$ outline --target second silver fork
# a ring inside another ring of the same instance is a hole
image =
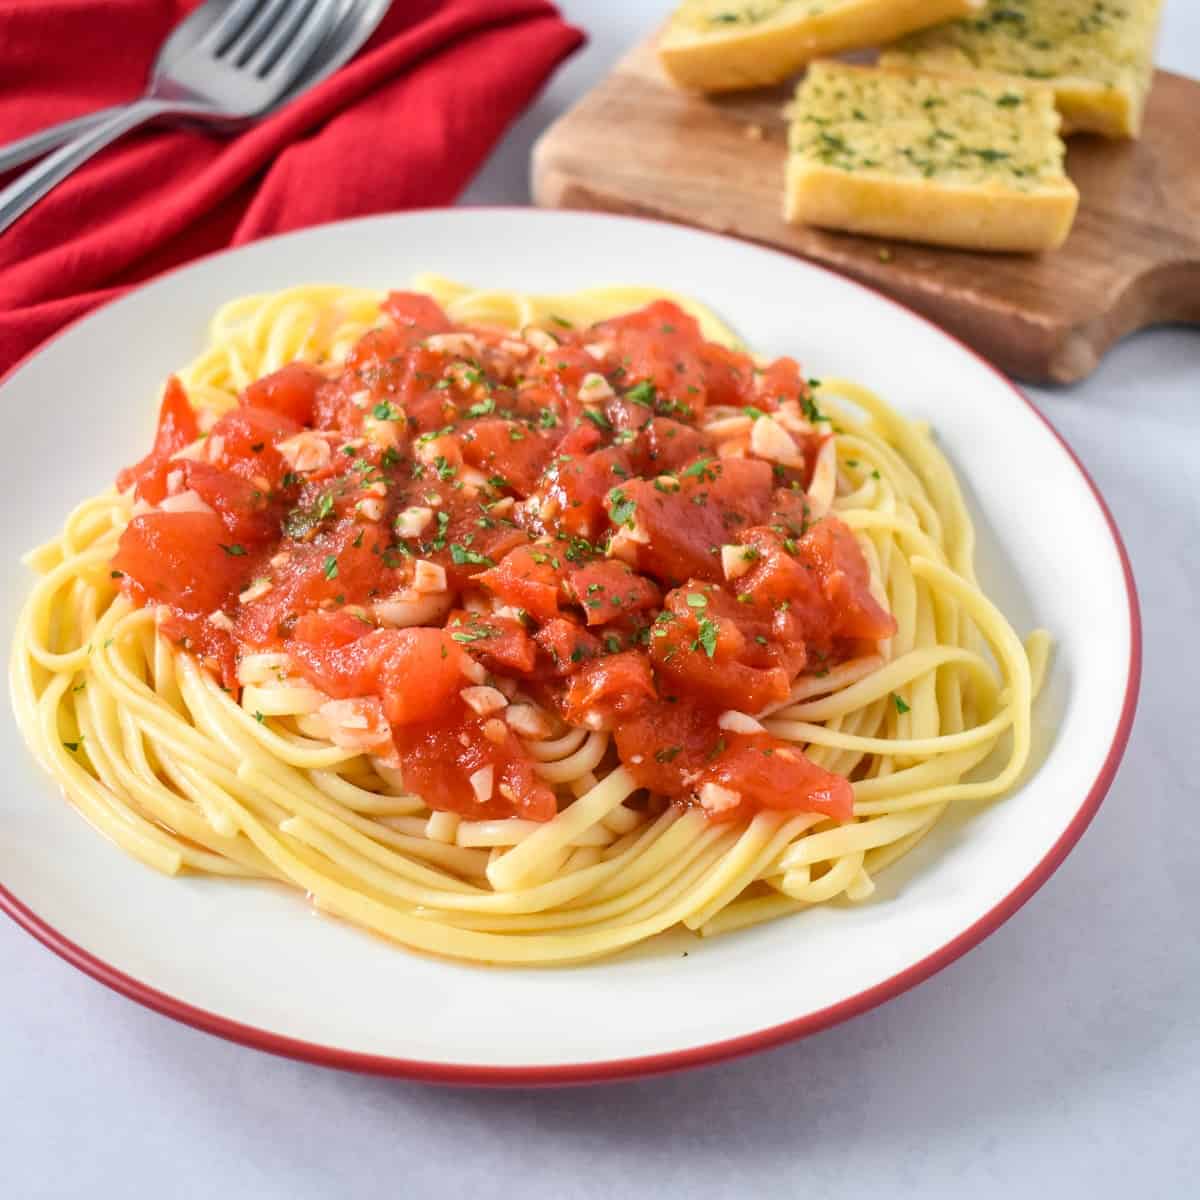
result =
[[[260,115],[286,93],[304,85],[307,70],[341,15],[342,0],[215,0],[225,10],[197,42],[172,62],[161,64],[146,95],[63,146],[0,192],[0,233],[9,227],[21,214],[94,154],[133,128],[162,116],[199,116],[209,120],[243,120]]]

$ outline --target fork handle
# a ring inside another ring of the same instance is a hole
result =
[[[150,99],[143,99],[115,109],[101,123],[79,135],[21,175],[0,193],[0,233],[4,232],[15,220],[50,190],[96,153],[127,132],[161,115],[191,111],[195,106]]]
[[[0,174],[40,157],[96,127],[127,106],[117,105],[69,119],[0,146]]]

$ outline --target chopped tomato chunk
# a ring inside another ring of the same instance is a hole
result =
[[[464,654],[446,630],[411,628],[385,631],[377,659],[378,682],[387,719],[396,727],[430,720],[452,708],[464,685]]]
[[[402,331],[394,325],[368,330],[346,357],[348,382],[366,390],[370,396],[380,398],[398,392],[406,370],[405,352],[412,340],[410,331]]]
[[[640,785],[657,794],[667,796],[686,796],[700,771],[719,752],[722,735],[716,723],[718,712],[689,700],[664,700],[644,705],[638,712],[621,720],[616,727],[614,736],[621,758]]]
[[[192,490],[218,513],[233,538],[247,544],[259,545],[278,536],[280,514],[267,495],[251,483],[231,473],[221,471],[207,463],[184,460],[179,464],[182,468],[182,487]]]
[[[152,504],[160,504],[169,497],[192,491],[198,499],[216,512],[224,522],[232,540],[248,544],[258,544],[276,537],[279,531],[279,511],[266,494],[248,481],[203,461],[188,459],[166,459],[137,484],[137,497]]]
[[[711,406],[743,406],[755,398],[752,370],[748,368],[744,355],[717,344],[704,344],[698,353],[705,382],[705,402]]]
[[[749,571],[736,581],[739,601],[743,606],[742,627],[753,621],[756,626],[753,632],[802,646],[807,642],[820,647],[827,654],[832,637],[827,603],[816,575],[798,557],[799,549],[795,539],[783,539],[772,529],[756,527],[739,536],[746,556],[752,559]],[[804,665],[801,661],[794,665],[797,670]]]
[[[631,383],[645,383],[652,387],[655,400],[694,417],[702,416],[705,405],[706,377],[699,353],[704,344],[697,321],[672,302],[663,300],[654,302],[640,310],[602,323],[597,328],[613,345],[613,356],[626,366],[626,378]]]
[[[558,811],[554,793],[536,774],[533,764],[502,719],[474,717],[460,705],[448,720],[409,724],[396,732],[405,787],[420,795],[431,808],[459,813],[468,819],[496,819],[514,816],[537,821],[547,821]]]
[[[395,291],[388,294],[382,309],[398,329],[406,332],[411,340],[418,341],[428,336],[450,330],[452,325],[439,305],[428,296],[421,293]]]
[[[151,602],[171,605],[184,613],[207,614],[222,608],[233,591],[239,590],[250,574],[251,559],[243,546],[231,543],[224,522],[212,512],[151,512],[133,518],[122,534],[112,565]]]
[[[716,809],[711,814],[720,820],[749,815],[760,809],[821,813],[843,823],[853,816],[853,789],[846,779],[822,768],[810,760],[796,747],[764,734],[751,735],[728,735],[727,746],[705,769],[699,785],[714,783],[739,797],[738,804]]]
[[[120,472],[117,478],[117,486],[121,491],[151,475],[174,454],[196,440],[199,434],[196,415],[179,380],[174,376],[170,376],[165,387],[154,446],[150,453],[135,465]]]
[[[633,539],[638,569],[669,585],[693,577],[719,579],[722,573],[720,547],[733,539],[741,528],[763,522],[768,517],[772,477],[770,464],[756,460],[720,460],[705,458],[682,471],[677,488],[663,485],[658,481],[634,480],[611,493],[608,509],[616,524],[626,527]]]
[[[563,559],[551,546],[523,545],[510,550],[497,566],[477,576],[477,582],[484,584],[504,604],[523,609],[535,617],[548,619],[557,615],[564,577]]]
[[[316,394],[327,379],[322,372],[306,364],[298,362],[291,364],[250,384],[239,397],[239,403],[243,406],[275,412],[300,425],[312,424]]]
[[[554,448],[540,433],[514,421],[489,418],[475,422],[461,440],[463,460],[486,474],[499,476],[522,497],[533,493]]]
[[[656,692],[649,664],[644,655],[634,652],[623,652],[588,661],[572,676],[564,705],[566,719],[572,724],[592,728],[611,728],[616,721],[637,712],[647,702],[656,699]]]
[[[557,524],[569,534],[596,539],[606,524],[605,500],[611,490],[622,485],[632,474],[629,454],[623,447],[613,446],[583,455],[571,455],[560,449],[550,473],[551,482],[546,494]]]
[[[342,642],[335,636],[319,642],[295,639],[288,643],[288,649],[301,671],[317,688],[338,699],[379,694],[387,718],[395,727],[432,720],[456,707],[460,691],[468,685],[466,655],[447,630],[424,628],[373,630],[365,628],[362,638]],[[311,623],[303,631],[308,638],[321,633]]]
[[[449,588],[457,590],[477,581],[482,575],[495,566],[515,547],[527,542],[529,536],[508,518],[498,519],[489,515],[479,502],[467,499],[451,480],[428,480],[423,477],[417,481],[409,481],[410,490],[404,502],[397,500],[397,508],[417,507],[429,513],[428,521],[415,546],[402,534],[409,554],[438,564],[445,571]]]
[[[660,589],[650,580],[636,573],[624,563],[610,559],[601,560],[573,570],[568,578],[568,587],[575,600],[583,609],[587,625],[599,625],[639,612],[656,607],[661,597]]]
[[[835,633],[842,637],[875,640],[892,636],[897,628],[894,618],[881,607],[870,591],[869,569],[851,530],[837,518],[826,517],[811,528],[800,541],[799,550],[801,560],[812,569],[819,579],[833,617]]]
[[[706,447],[705,440],[698,430],[680,421],[663,417],[654,417],[644,428],[641,435],[633,444],[634,464],[639,474],[649,476],[671,474],[704,455]]]
[[[265,492],[278,487],[289,468],[276,443],[301,432],[302,427],[287,416],[267,409],[243,407],[227,413],[217,421],[210,433],[207,445],[209,460],[224,469],[260,485],[266,482]]]
[[[306,613],[297,619],[292,629],[291,638],[295,643],[301,643],[314,648],[340,648],[365,637],[373,628],[372,624],[360,616],[342,609],[325,610],[320,609]]]
[[[600,653],[601,641],[574,621],[559,617],[546,622],[535,635],[535,641],[550,659],[552,674],[560,676],[571,675],[580,664],[594,658]]]
[[[755,713],[787,698],[794,673],[804,664],[804,645],[779,642],[771,636],[772,626],[762,623],[762,614],[749,614],[723,590],[695,580],[667,596],[665,612],[651,631],[650,652],[656,668],[674,695],[698,697],[709,705]]]
[[[478,656],[489,669],[505,674],[525,675],[532,672],[536,663],[537,649],[533,640],[519,621],[496,613],[481,614],[457,610],[448,617],[447,624],[451,637],[474,656]]]
[[[790,357],[783,357],[772,362],[760,373],[756,390],[758,406],[766,411],[776,409],[781,401],[788,400],[809,399],[810,388],[801,371],[798,363]]]
[[[335,608],[352,596],[361,601],[392,592],[382,549],[386,536],[376,525],[360,525],[345,519],[309,541],[289,541],[255,577],[270,586],[241,604],[236,622],[239,635],[255,645],[270,645],[289,635],[291,628],[300,616],[324,606]]]

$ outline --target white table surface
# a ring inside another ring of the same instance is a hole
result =
[[[1071,442],[1103,490],[1128,543],[1143,602],[1147,652],[1140,710],[1124,765],[1093,826],[1059,872],[1012,920],[958,963],[880,1009],[800,1043],[717,1067],[641,1082],[562,1091],[484,1092],[359,1077],[270,1057],[182,1027],[117,996],[57,959],[8,921],[0,920],[0,1197],[255,1198],[445,1196],[548,1198],[662,1196],[944,1197],[1177,1198],[1200,1196],[1200,707],[1195,700],[1200,664],[1200,332],[1165,328],[1129,339],[1087,383],[1065,391],[1034,390],[1033,398]],[[564,11],[593,38],[510,134],[464,198],[473,203],[526,203],[528,152],[535,136],[601,75],[626,45],[670,7],[668,0],[566,0]],[[1160,61],[1173,70],[1200,75],[1200,4],[1167,0]]]

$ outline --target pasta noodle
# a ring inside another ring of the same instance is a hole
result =
[[[950,804],[999,798],[1017,782],[1029,759],[1033,701],[1046,669],[1050,638],[1039,630],[1022,642],[974,577],[975,532],[953,472],[929,432],[856,383],[828,378],[816,390],[820,408],[835,430],[813,471],[809,500],[853,529],[871,572],[871,590],[896,620],[896,633],[870,652],[797,679],[788,698],[759,716],[767,731],[853,783],[854,819],[841,823],[819,813],[763,810],[734,821],[714,821],[698,808],[645,806],[631,770],[615,762],[610,732],[580,728],[538,730],[539,704],[515,687],[504,698],[533,731],[522,739],[538,777],[558,795],[559,813],[543,823],[517,816],[476,820],[431,808],[405,789],[397,767],[331,730],[326,697],[277,654],[251,654],[239,664],[240,695],[162,633],[162,612],[133,604],[110,569],[121,534],[135,513],[133,494],[111,490],[78,506],[57,537],[28,555],[37,580],[19,620],[11,663],[11,684],[21,729],[30,747],[86,819],[128,853],[167,876],[188,872],[281,882],[308,894],[317,907],[411,948],[443,956],[493,963],[552,964],[600,957],[679,924],[708,937],[830,902],[868,900],[877,874],[919,844]],[[337,364],[381,317],[381,293],[313,285],[235,300],[215,314],[207,349],[178,376],[204,425],[235,406],[241,389],[294,361]],[[615,287],[552,297],[475,290],[429,275],[415,281],[455,322],[519,330],[569,322],[582,327],[638,307],[664,293]],[[711,415],[707,432],[735,445],[752,437],[753,418],[734,412]],[[711,340],[733,347],[736,339],[708,309],[675,297]]]

